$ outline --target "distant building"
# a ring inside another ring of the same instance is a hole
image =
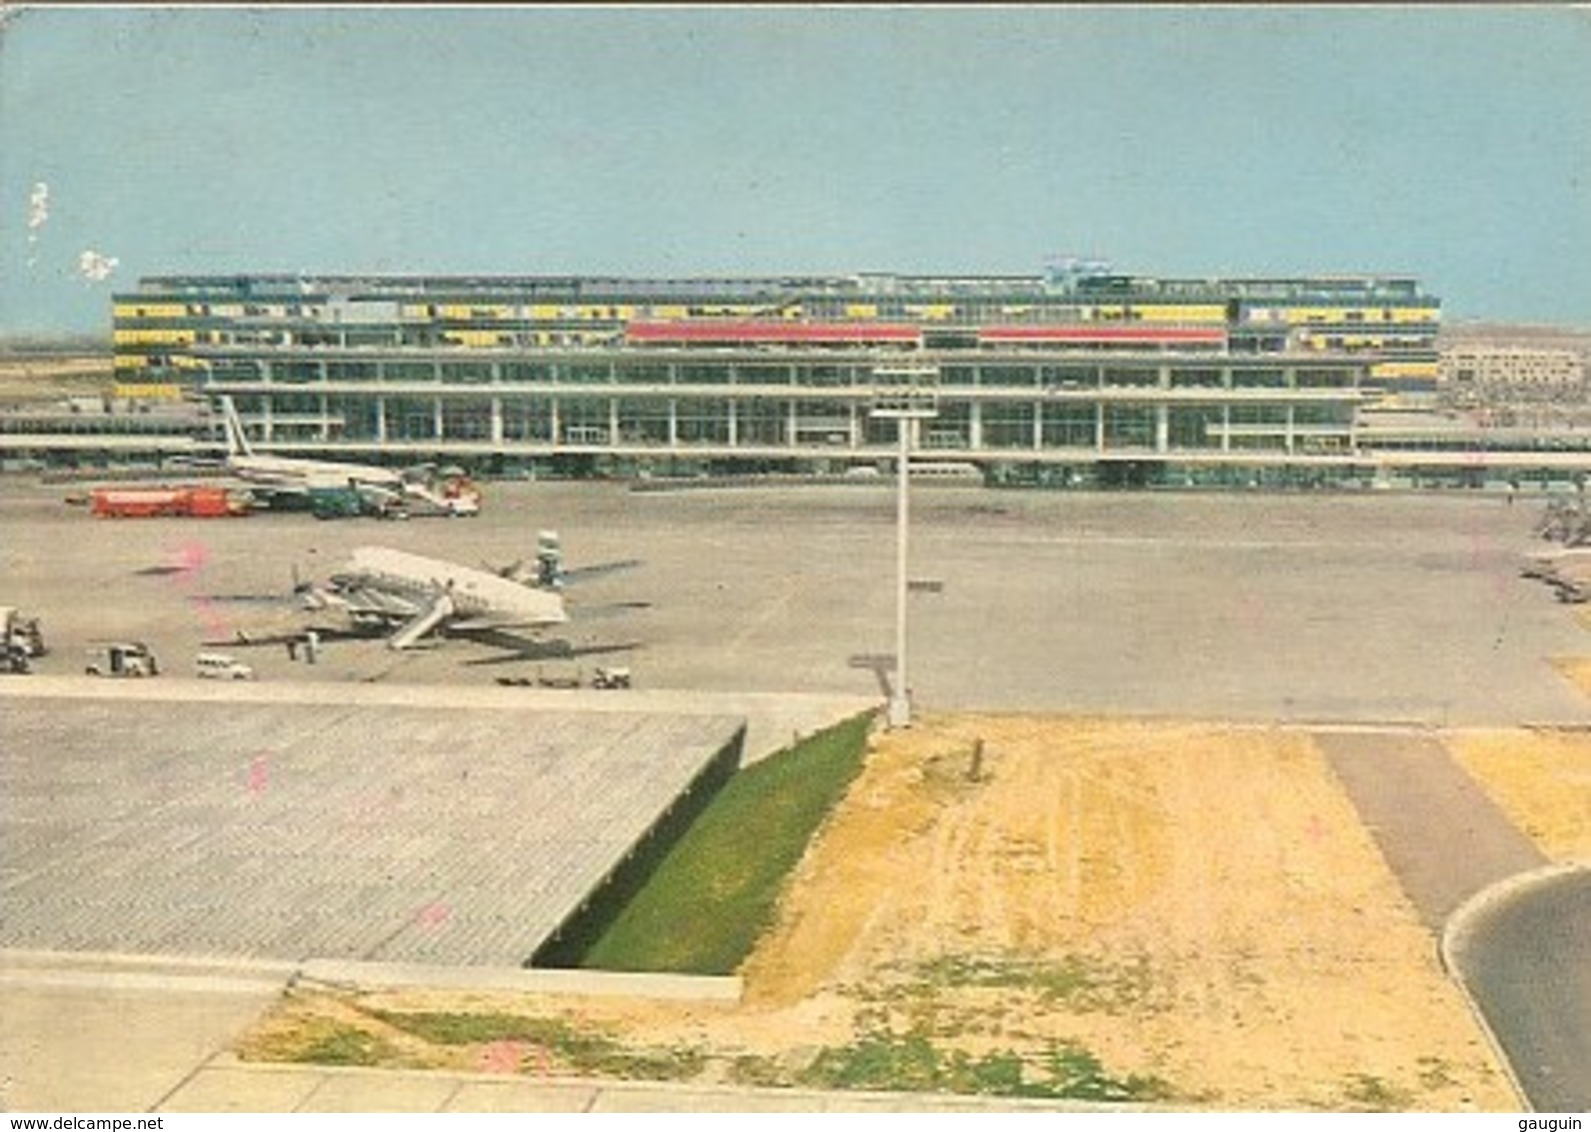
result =
[[[1502,344],[1466,344],[1444,347],[1440,352],[1439,371],[1442,387],[1461,397],[1468,393],[1483,399],[1517,397],[1530,398],[1576,396],[1583,394],[1585,381],[1585,358],[1577,351]]]
[[[895,423],[870,417],[869,405],[888,381],[874,371],[906,362],[935,371],[938,416],[920,432],[924,448],[980,464],[1079,466],[1267,453],[1284,460],[1353,452],[1357,408],[1384,393],[1435,390],[1440,303],[1410,278],[1366,276],[1193,280],[1127,276],[1075,265],[1032,276],[903,276],[645,279],[569,277],[160,276],[113,298],[117,382],[232,394],[256,438],[267,445],[535,464],[564,457],[622,470],[661,459],[721,467],[788,466],[889,456]]]

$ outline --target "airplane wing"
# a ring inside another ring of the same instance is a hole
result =
[[[388,639],[388,648],[397,651],[408,649],[452,615],[456,608],[450,593],[444,590],[437,593],[433,599],[417,614]]]
[[[636,568],[645,563],[639,559],[626,559],[580,567],[567,570],[555,565],[552,572],[558,586],[588,582],[612,574]],[[483,561],[483,567],[490,570],[497,575],[522,584],[537,586],[546,569],[532,569],[522,558],[504,565],[494,565]]]
[[[642,559],[628,559],[590,565],[561,571],[560,578],[566,583],[580,583],[638,567],[644,564]]]
[[[611,602],[593,605],[581,604],[570,606],[572,619],[582,622],[599,621],[627,615],[635,612],[653,608],[653,603],[641,600]]]
[[[256,479],[240,479],[256,497],[262,500],[269,506],[271,500],[279,498],[297,501],[302,500],[309,495],[310,486],[303,481],[295,482],[286,480],[267,482]]]
[[[279,647],[290,642],[302,642],[307,631],[313,629],[324,641],[369,639],[370,634],[331,625],[319,624],[306,624],[287,628],[275,628],[267,630],[238,629],[229,637],[217,637],[201,641],[201,648],[232,650],[267,647]]]
[[[388,501],[403,498],[403,486],[381,478],[363,476],[353,468],[333,471],[316,471],[297,480],[284,482],[284,488],[300,492],[319,491],[354,490],[366,498],[381,501]]]
[[[311,590],[306,596],[311,599],[311,608],[323,608],[329,606],[340,606],[353,618],[369,621],[380,620],[391,622],[403,622],[416,617],[423,611],[417,607],[415,602],[405,597],[386,592],[378,588],[347,580],[334,578],[329,594]]]

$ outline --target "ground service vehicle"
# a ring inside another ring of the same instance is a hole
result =
[[[137,488],[104,488],[94,490],[91,497],[92,512],[96,517],[107,518],[199,517],[229,517],[247,513],[247,502],[240,496],[220,487],[141,487]]]
[[[237,680],[252,680],[256,676],[253,667],[225,654],[215,653],[200,653],[196,659],[196,673],[199,678],[206,679]]]
[[[38,619],[24,616],[14,607],[0,606],[0,641],[0,647],[19,650],[25,657],[37,657],[47,652]]]
[[[154,676],[160,674],[157,659],[147,645],[140,642],[117,642],[93,647],[88,650],[88,663],[85,669],[86,675],[137,678]]]

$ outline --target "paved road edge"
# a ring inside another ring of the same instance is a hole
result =
[[[1570,862],[1553,864],[1505,878],[1468,897],[1445,921],[1438,943],[1441,964],[1460,991],[1468,1009],[1480,1028],[1524,1111],[1535,1111],[1512,1064],[1490,1023],[1472,993],[1457,959],[1459,945],[1472,929],[1476,919],[1497,905],[1529,889],[1546,885],[1564,876],[1582,872],[1591,873],[1591,865]]]

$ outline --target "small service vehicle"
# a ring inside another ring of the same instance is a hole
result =
[[[450,496],[445,499],[445,514],[449,517],[474,517],[480,513],[480,498],[478,493],[474,494],[461,494]]]
[[[148,646],[140,642],[116,642],[93,647],[88,650],[88,662],[84,670],[87,675],[96,676],[131,678],[153,677],[159,674],[158,660]]]
[[[253,667],[227,654],[215,653],[200,653],[196,658],[195,666],[197,677],[204,679],[237,680],[251,680],[255,678],[255,671]]]

